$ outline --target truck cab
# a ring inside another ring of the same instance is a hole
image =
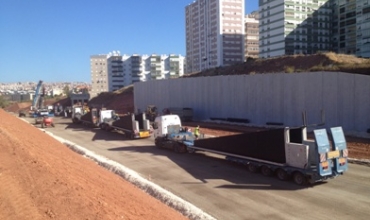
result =
[[[158,137],[162,137],[166,135],[171,131],[172,131],[177,128],[178,129],[182,128],[181,127],[181,121],[179,116],[177,115],[162,115],[164,116],[159,116],[155,118],[154,125],[153,124],[154,132],[154,138]]]

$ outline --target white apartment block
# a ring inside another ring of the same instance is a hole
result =
[[[352,54],[361,57],[370,57],[370,0],[333,0],[333,9],[334,13],[333,18],[333,50],[339,53]]]
[[[260,19],[259,28],[260,32],[259,53],[259,57],[263,58],[283,55],[302,54],[313,54],[318,52],[331,50],[332,46],[331,40],[332,30],[332,13],[331,0],[259,0],[259,15]]]
[[[186,33],[186,73],[198,72],[203,70],[220,66],[225,66],[237,63],[244,62],[244,32],[245,0],[197,0],[185,7]]]
[[[259,20],[258,12],[252,12],[252,13],[245,16],[245,59],[249,58],[258,58],[259,56]]]
[[[361,57],[370,57],[370,0],[268,0],[259,0],[260,26],[260,57],[271,57],[283,55],[302,54],[313,54],[322,51],[332,51],[345,54],[352,54]]]
[[[142,82],[150,80],[177,78],[184,75],[185,57],[173,54],[167,55],[158,55],[154,54],[150,55],[140,55],[136,54],[130,55],[121,55],[119,51],[114,51],[106,55],[93,55],[90,57],[91,79],[91,87],[90,96],[93,97],[97,96],[100,92],[112,92],[136,82]]]

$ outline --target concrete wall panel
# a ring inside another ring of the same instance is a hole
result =
[[[341,126],[347,131],[359,131],[363,132],[370,128],[370,76],[343,73],[323,72],[313,73],[235,75],[210,77],[204,77],[151,81],[134,84],[135,102],[135,107],[145,111],[147,105],[152,104],[156,105],[160,111],[167,107],[193,107],[195,119],[200,120],[206,120],[212,117],[225,118],[229,117],[238,118],[247,118],[254,124],[263,125],[267,122],[280,122],[287,126],[302,126],[302,112],[307,111],[307,124],[315,124],[321,122],[321,110],[325,111],[325,127]]]
[[[354,107],[353,112],[354,110],[354,123],[355,121],[354,128],[351,130],[360,131],[364,131],[370,128],[370,85],[369,76],[367,76],[359,75],[355,77],[354,84],[354,91],[355,97],[353,101]]]
[[[354,89],[355,75],[351,74],[340,73],[336,76],[338,76],[338,88],[337,90],[338,94],[337,98],[338,114],[337,116],[339,121],[339,125],[340,125],[346,130],[352,130],[354,127],[354,108],[355,110],[354,101],[355,96],[354,91]]]

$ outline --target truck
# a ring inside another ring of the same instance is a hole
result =
[[[155,145],[160,148],[167,148],[179,153],[193,153],[199,151],[208,152],[224,156],[226,160],[238,163],[246,166],[250,172],[260,172],[266,176],[276,175],[279,180],[287,180],[291,178],[296,184],[301,185],[308,183],[312,184],[342,175],[348,170],[348,152],[345,138],[342,127],[336,127],[330,128],[331,141],[329,141],[328,133],[326,129],[317,129],[313,130],[314,140],[307,139],[307,126],[277,128],[220,137],[215,137],[196,139],[192,133],[182,129],[180,117],[176,115],[165,115],[156,117],[154,131]]]
[[[40,79],[35,90],[35,93],[32,104],[30,108],[29,115],[34,118],[35,118],[35,123],[38,124],[43,120],[43,117],[52,117],[55,115],[52,113],[52,109],[50,109],[50,106],[45,106],[44,103],[45,92],[45,88],[43,85],[43,81],[41,80]]]
[[[108,110],[104,108],[100,109],[96,108],[88,108],[88,106],[76,105],[72,107],[72,122],[76,124],[83,124],[92,127],[100,127],[100,125],[103,121],[102,122],[102,118],[110,117],[110,115],[115,114],[114,110]]]
[[[71,115],[72,121],[73,123],[78,124],[83,123],[83,121],[81,119],[82,116],[89,112],[89,110],[85,107],[81,105],[75,105],[73,106],[72,107],[72,117]]]
[[[130,113],[123,115],[117,115],[114,111],[110,114],[102,115],[100,118],[100,122],[99,126],[102,130],[111,131],[116,131],[124,134],[127,138],[132,139],[136,139],[147,138],[151,137],[152,131],[149,120],[146,119],[145,113],[141,113],[137,114]]]

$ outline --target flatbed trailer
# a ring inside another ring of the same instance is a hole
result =
[[[271,176],[275,174],[281,180],[286,180],[293,176],[293,181],[297,184],[302,185],[307,182],[312,183],[323,181],[344,174],[348,169],[348,152],[345,137],[341,127],[330,128],[331,146],[328,134],[326,129],[318,129],[314,130],[314,140],[307,140],[307,127],[273,129],[269,130],[213,138],[197,139],[187,132],[180,131],[178,123],[172,123],[165,126],[165,121],[171,121],[158,119],[160,126],[155,131],[155,146],[163,148],[168,148],[180,153],[202,151],[208,152],[225,156],[226,160],[246,165],[251,172],[260,172],[264,175]]]
[[[99,126],[102,130],[110,131],[114,130],[124,134],[127,138],[132,139],[136,139],[149,138],[151,135],[152,131],[150,126],[150,122],[145,117],[145,113],[141,113],[136,115],[131,113],[131,114],[124,115],[122,116],[114,115],[103,117],[101,122]]]

